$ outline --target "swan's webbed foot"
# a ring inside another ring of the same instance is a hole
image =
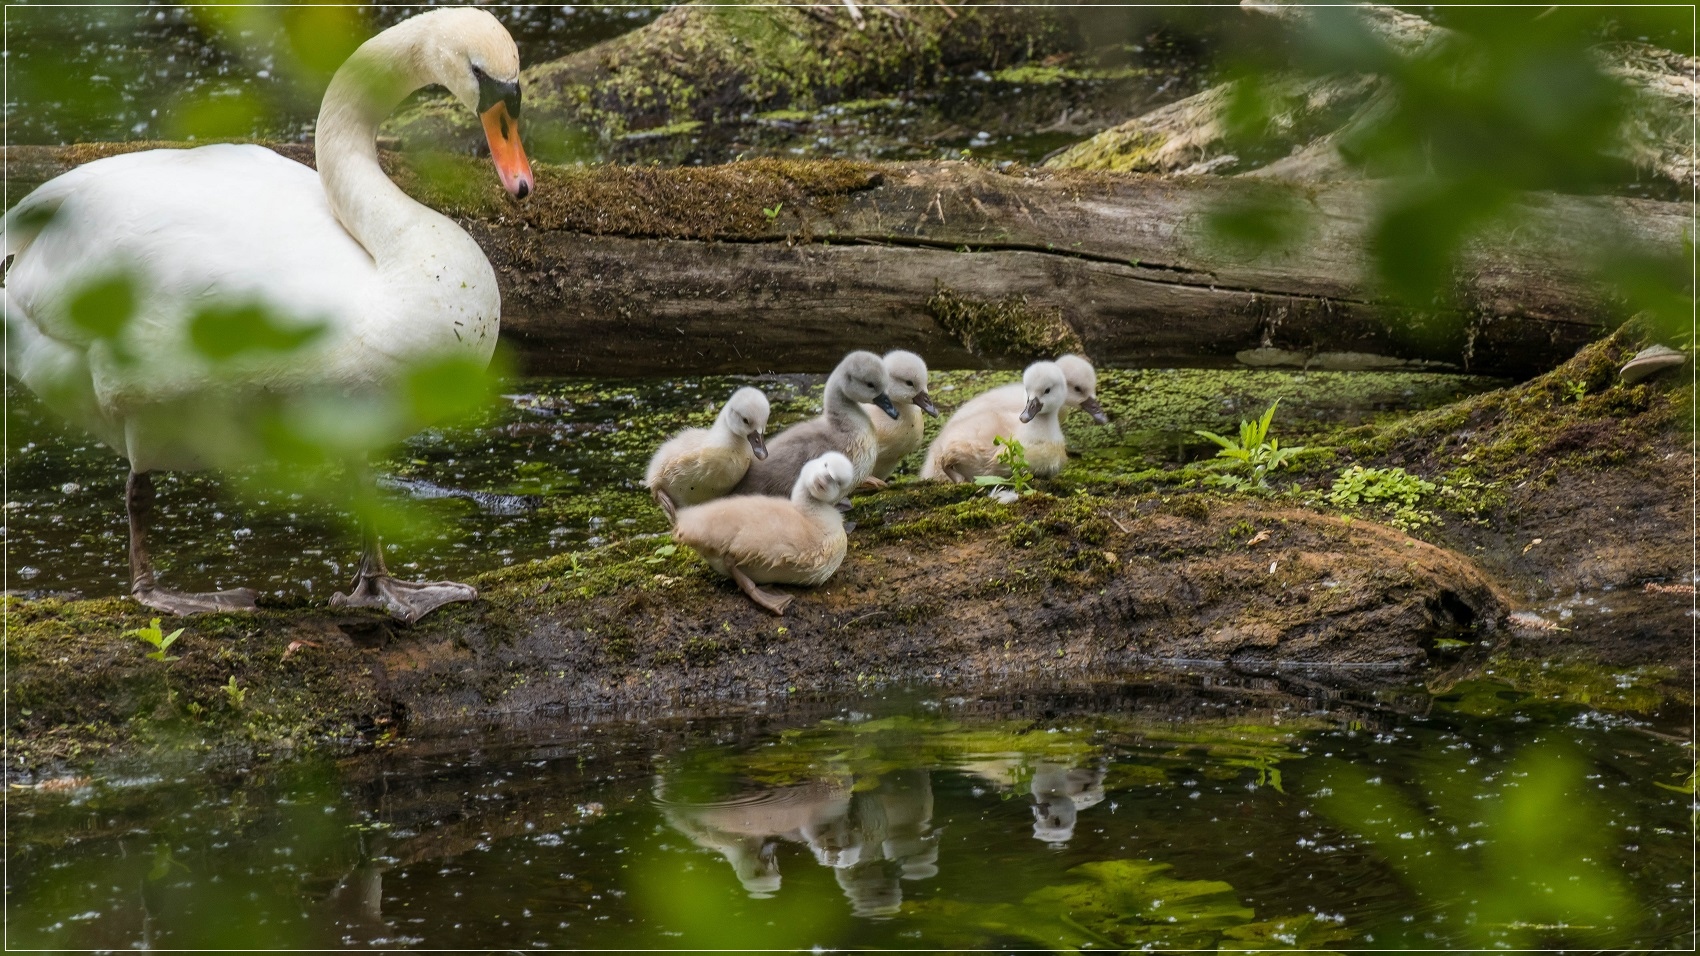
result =
[[[889,487],[889,483],[883,479],[870,475],[862,481],[858,488],[864,490],[880,490]]]
[[[372,574],[362,571],[356,577],[348,594],[337,592],[329,599],[332,606],[370,607],[381,608],[401,621],[411,624],[445,604],[477,600],[478,592],[471,586],[450,581],[428,582],[401,581],[385,573]]]
[[[181,592],[150,585],[137,585],[132,592],[133,597],[145,606],[174,615],[205,613],[252,611],[256,608],[257,591],[249,588],[239,588],[213,592]]]
[[[793,595],[779,594],[763,590],[739,568],[733,567],[730,572],[734,580],[752,601],[777,616],[782,616],[794,599]]]

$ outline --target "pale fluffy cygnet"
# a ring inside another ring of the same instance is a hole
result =
[[[732,394],[710,428],[692,428],[681,431],[662,445],[650,460],[644,484],[669,516],[677,509],[699,504],[728,494],[744,476],[752,461],[767,457],[764,435],[769,415],[769,401],[758,388],[743,387]]]
[[[854,470],[848,458],[839,452],[828,452],[806,463],[796,480],[789,500],[760,495],[738,495],[679,510],[675,518],[673,539],[696,550],[717,571],[732,578],[754,602],[777,615],[782,614],[793,596],[762,591],[758,584],[781,583],[814,586],[824,583],[838,569],[845,555],[847,543],[842,516],[835,505],[855,486]]]
[[[1052,477],[1066,464],[1066,448],[1058,417],[1066,402],[1069,386],[1062,371],[1055,362],[1037,362],[1027,368],[1023,382],[1025,406],[1014,415],[994,404],[974,410],[967,406],[953,415],[930,447],[921,474],[922,479],[967,482],[980,475],[1010,476],[1010,468],[997,457],[1002,450],[993,439],[1013,437],[1022,444],[1028,465],[1036,477]]]
[[[830,377],[825,388],[822,414],[781,431],[768,443],[769,455],[765,460],[754,462],[732,493],[789,496],[804,465],[829,451],[841,453],[850,461],[855,475],[849,487],[855,488],[872,473],[877,454],[873,424],[861,403],[867,402],[878,406],[888,418],[897,419],[898,413],[887,394],[888,378],[883,361],[871,352],[857,351],[846,354]]]
[[[1088,413],[1097,424],[1107,424],[1109,420],[1096,397],[1096,372],[1091,362],[1080,356],[1067,353],[1054,361],[1061,370],[1068,384],[1067,401],[1060,416],[1065,416],[1069,410],[1077,407]],[[1012,414],[1019,414],[1027,399],[1022,385],[1013,383],[988,390],[971,399],[959,408],[955,414],[977,414],[993,408]]]
[[[865,405],[863,410],[872,420],[878,452],[870,476],[884,481],[903,459],[923,446],[925,426],[923,416],[938,416],[938,411],[928,394],[928,370],[923,358],[905,349],[886,353],[883,360],[889,379],[888,396],[900,413],[895,420],[883,414],[875,406]]]

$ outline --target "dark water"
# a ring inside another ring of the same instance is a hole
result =
[[[474,426],[424,432],[379,467],[392,501],[407,502],[407,492],[429,497],[413,505],[411,526],[387,528],[391,568],[424,578],[459,577],[550,554],[666,530],[664,518],[640,487],[647,459],[663,439],[683,426],[707,426],[718,403],[743,383],[763,388],[776,406],[769,432],[816,411],[819,377],[785,376],[634,381],[532,380],[513,384],[515,398]],[[1214,452],[1191,428],[1230,431],[1281,397],[1276,433],[1287,443],[1332,423],[1361,421],[1378,413],[1428,407],[1489,387],[1493,380],[1452,376],[1321,373],[1104,370],[1098,392],[1115,421],[1105,428],[1073,415],[1065,426],[1085,465],[1131,471],[1174,464]],[[174,586],[194,589],[251,586],[272,598],[323,600],[351,578],[359,540],[341,502],[313,498],[258,471],[239,474],[167,473],[157,478],[158,510],[151,542],[161,575]],[[8,588],[22,593],[108,596],[127,592],[127,525],[122,505],[126,466],[116,453],[53,420],[26,391],[14,385],[7,390],[7,493],[3,529],[9,560]],[[932,392],[946,412],[983,387],[1014,378],[1014,373],[934,373]]]
[[[315,12],[279,7],[77,6],[44,5],[9,8],[7,39],[8,58],[7,135],[11,144],[226,137],[294,140],[309,133],[329,74],[360,40],[436,4],[334,8]],[[551,6],[492,6],[520,48],[522,64],[535,64],[563,56],[643,25],[665,8],[641,5]]]
[[[11,946],[77,949],[288,947],[525,949],[583,947],[1305,948],[1686,947],[1692,942],[1691,799],[1679,789],[1692,766],[1683,721],[1559,701],[1482,681],[1448,692],[1324,693],[1200,678],[1087,694],[973,698],[903,695],[787,705],[785,714],[686,722],[540,725],[395,745],[343,762],[305,760],[208,778],[191,772],[103,778],[66,791],[10,794],[7,889]]]

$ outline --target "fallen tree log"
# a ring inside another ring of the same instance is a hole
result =
[[[1161,173],[1186,172],[1254,175],[1294,180],[1333,180],[1367,175],[1342,157],[1336,145],[1373,128],[1389,114],[1391,93],[1379,76],[1354,74],[1306,75],[1279,72],[1266,79],[1258,96],[1277,105],[1253,136],[1233,137],[1228,119],[1241,80],[1231,81],[1125,121],[1049,158],[1050,167]],[[1644,177],[1665,181],[1685,191],[1695,185],[1698,165],[1692,133],[1693,104],[1699,92],[1694,58],[1646,43],[1622,41],[1597,45],[1587,51],[1597,71],[1620,84],[1627,97],[1616,143],[1608,152]],[[1459,34],[1414,15],[1378,3],[1352,6],[1364,29],[1402,57],[1418,59],[1461,49]],[[1315,6],[1274,0],[1241,0],[1243,9],[1303,27],[1315,21]]]
[[[847,348],[915,348],[940,367],[1008,367],[1063,348],[1080,348],[1102,363],[1133,367],[1292,365],[1331,368],[1435,368],[1522,377],[1556,365],[1625,316],[1594,276],[1602,247],[1677,251],[1690,213],[1678,204],[1608,197],[1529,196],[1512,218],[1515,227],[1476,241],[1457,270],[1453,302],[1417,314],[1379,298],[1373,287],[1366,238],[1377,198],[1373,183],[1340,183],[1303,189],[1279,183],[1203,177],[1170,178],[1037,170],[1003,173],[971,164],[881,164],[763,160],[706,168],[539,167],[538,194],[524,205],[509,202],[480,163],[451,158],[411,167],[387,159],[404,188],[464,223],[496,265],[504,300],[503,332],[535,373],[615,376],[829,370]],[[1272,200],[1299,203],[1308,213],[1303,241],[1281,251],[1256,254],[1223,246],[1205,225],[1216,211]],[[5,155],[12,196],[64,168],[125,147],[11,147]]]

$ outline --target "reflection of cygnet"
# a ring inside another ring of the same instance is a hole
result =
[[[1066,843],[1073,836],[1079,810],[1094,806],[1105,798],[1103,783],[1105,772],[1101,769],[1064,767],[1055,763],[1039,762],[1034,765],[1033,777],[1030,784],[1033,804],[1035,838],[1050,844]]]
[[[850,822],[848,800],[841,814],[834,818],[824,819],[818,818],[801,828],[801,835],[821,865],[836,869],[852,867],[861,860],[863,848],[862,835]]]
[[[876,788],[853,794],[850,811],[862,844],[859,863],[835,870],[834,876],[859,917],[884,917],[894,915],[900,910],[903,898],[900,879],[926,879],[937,874],[937,833],[930,828],[933,803],[929,776],[922,770],[899,770],[882,775]]]
[[[754,898],[766,898],[778,892],[781,882],[776,853],[780,837],[797,838],[800,832],[828,827],[847,816],[849,805],[848,782],[829,780],[747,794],[724,801],[696,804],[673,803],[664,798],[662,781],[658,780],[654,791],[669,824],[703,848],[716,851],[726,858],[746,891]]]
[[[851,904],[854,915],[861,917],[885,917],[894,915],[902,908],[902,891],[891,861],[876,859],[854,866],[834,870],[836,880]]]

